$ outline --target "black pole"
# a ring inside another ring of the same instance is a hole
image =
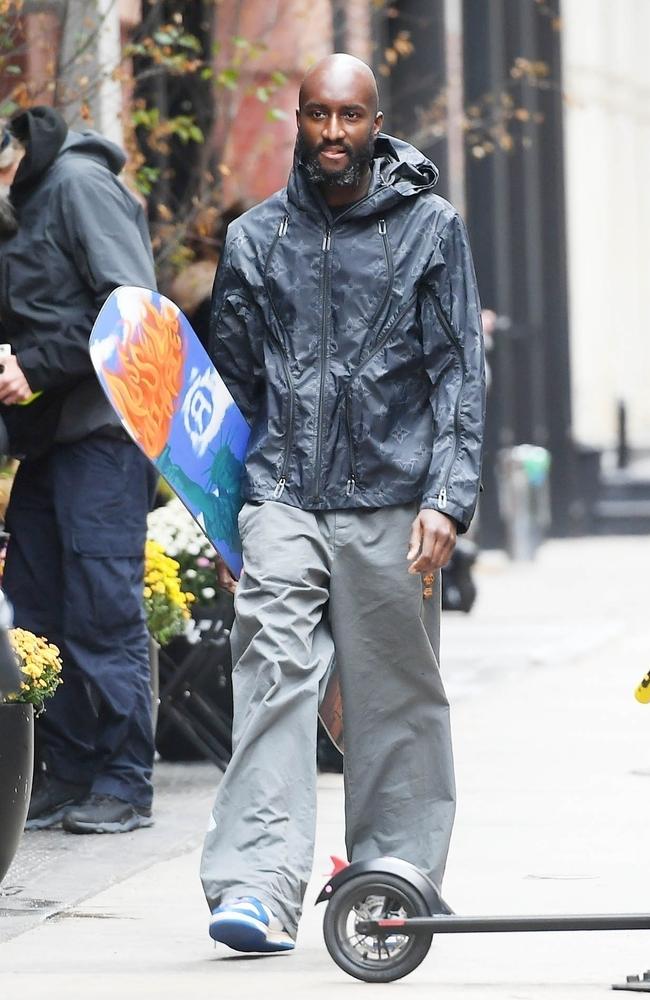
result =
[[[627,411],[625,401],[619,400],[617,404],[617,467],[620,469],[626,469],[629,463],[629,449],[627,431]]]

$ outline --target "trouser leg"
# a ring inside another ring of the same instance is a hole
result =
[[[389,854],[414,863],[440,884],[444,871],[455,809],[455,791],[448,704],[438,666],[438,642],[440,584],[436,580],[435,599],[423,603],[421,577],[407,574],[406,550],[415,510],[412,505],[371,511],[336,512],[336,545],[330,589],[330,619],[342,685],[345,745],[346,839],[349,858],[354,862]]]
[[[151,482],[150,466],[132,443],[95,436],[55,449],[52,456],[57,525],[61,542],[63,574],[64,690],[67,686],[66,674],[81,673],[90,685],[98,712],[92,792],[113,795],[142,808],[150,807],[152,796],[151,776],[154,750],[149,679],[149,648],[142,601],[144,546]],[[75,732],[82,720],[70,716],[65,701],[58,701],[58,691],[48,712],[51,770],[62,777],[69,766]]]
[[[329,548],[313,514],[273,502],[260,505],[246,504],[240,516],[245,568],[235,598],[236,622],[232,633],[234,718],[232,759],[220,784],[203,852],[201,875],[210,908],[233,896],[254,895],[274,910],[289,933],[295,934],[312,863],[316,807],[316,728],[319,684],[331,657],[323,614],[329,588]]]
[[[55,510],[51,458],[22,462],[15,477],[6,517],[6,526],[10,535],[3,581],[3,585],[14,611],[14,624],[45,637],[59,647],[64,653],[64,684],[60,685],[53,699],[46,702],[46,712],[36,720],[35,733],[39,759],[44,759],[63,780],[90,787],[95,771],[96,710],[91,698],[88,681],[75,662],[65,655],[63,621],[63,566],[61,544]]]

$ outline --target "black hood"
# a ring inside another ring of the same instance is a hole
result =
[[[20,164],[11,187],[11,197],[14,202],[24,197],[48,169],[56,158],[67,136],[68,126],[59,112],[48,106],[36,106],[13,116],[9,123],[9,128],[12,133],[25,147],[26,153]]]

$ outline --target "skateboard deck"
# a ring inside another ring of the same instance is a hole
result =
[[[240,488],[249,433],[248,425],[184,314],[171,300],[157,292],[134,286],[121,286],[111,293],[96,319],[90,337],[90,356],[101,386],[128,434],[169,484],[237,578],[242,571],[242,551],[236,518],[242,505]],[[343,751],[341,696],[336,670],[331,670],[320,708],[320,718],[332,742]]]

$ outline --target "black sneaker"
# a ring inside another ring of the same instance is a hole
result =
[[[88,787],[68,782],[46,774],[38,775],[32,791],[25,830],[38,830],[52,827],[61,822],[67,808],[81,802],[88,793]]]
[[[151,810],[137,807],[114,796],[99,794],[91,794],[77,806],[67,809],[63,818],[63,828],[68,832],[80,834],[87,833],[117,833],[126,832],[142,827],[148,827],[153,825]]]

